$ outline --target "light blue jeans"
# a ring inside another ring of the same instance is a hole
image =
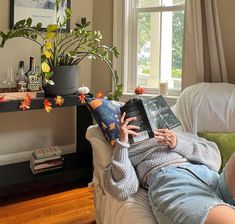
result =
[[[188,163],[177,167],[164,167],[150,175],[147,183],[149,187],[148,193],[153,212],[156,219],[159,224],[202,224],[204,223],[210,209],[217,205],[221,204],[234,205],[234,201],[231,194],[228,189],[223,172],[220,176],[218,173],[211,170],[204,165],[201,165]]]

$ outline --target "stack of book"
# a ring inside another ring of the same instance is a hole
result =
[[[32,171],[33,174],[37,174],[57,169],[62,168],[63,162],[62,152],[60,148],[57,146],[53,146],[44,148],[36,149],[35,149],[32,154],[30,161],[30,167]]]

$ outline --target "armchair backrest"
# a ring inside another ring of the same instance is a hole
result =
[[[200,83],[186,88],[181,94],[176,104],[175,111],[176,115],[181,122],[183,130],[189,132],[196,133],[200,131],[217,132],[235,132],[235,85],[226,83]]]

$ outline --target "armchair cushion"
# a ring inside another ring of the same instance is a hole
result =
[[[198,134],[199,136],[207,139],[207,140],[215,142],[218,146],[220,151],[222,160],[222,164],[221,168],[223,168],[232,154],[235,150],[235,133],[222,133],[204,132],[199,132]]]

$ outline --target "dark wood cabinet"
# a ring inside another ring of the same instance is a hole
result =
[[[72,96],[64,97],[64,102],[63,107],[76,106],[76,118],[77,138],[76,144],[77,148],[75,153],[64,155],[64,164],[62,169],[40,174],[36,175],[33,175],[29,167],[29,161],[18,163],[0,166],[0,196],[3,196],[42,188],[49,187],[60,184],[64,184],[72,182],[76,182],[80,187],[86,186],[92,179],[92,151],[89,142],[85,138],[86,128],[92,124],[92,118],[88,109],[86,105],[82,104],[78,101],[77,96]],[[0,103],[0,113],[5,112],[21,111],[19,108],[20,101],[16,100],[17,101],[12,101],[4,102]],[[30,110],[34,110],[43,109],[43,99],[33,99],[32,101]],[[53,107],[57,107],[53,103],[54,102],[53,98],[49,99],[53,105]]]

